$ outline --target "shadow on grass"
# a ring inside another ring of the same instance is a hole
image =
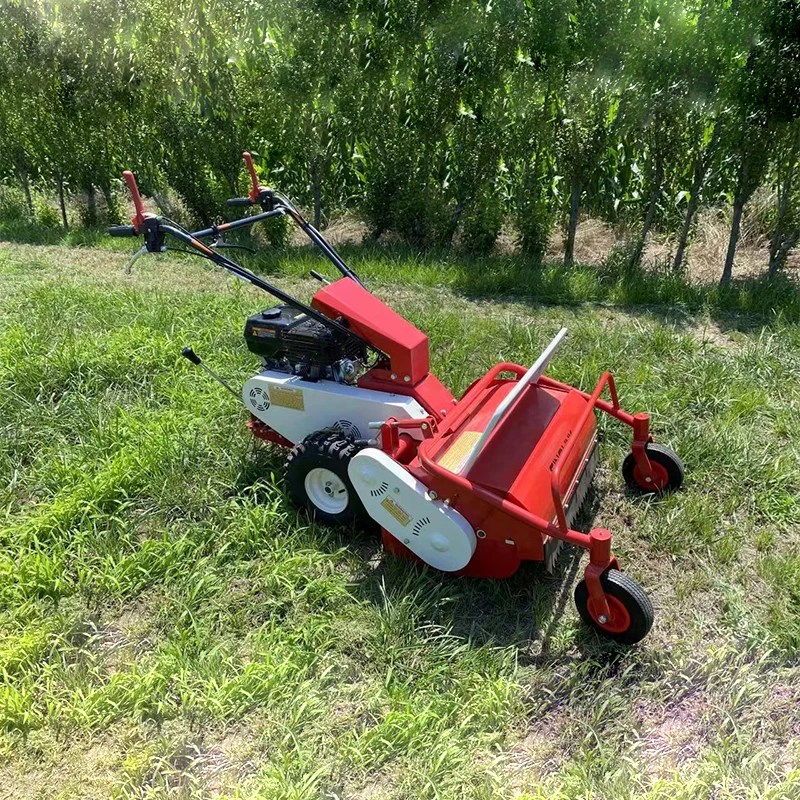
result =
[[[585,551],[566,545],[561,549],[553,574],[549,573],[542,562],[522,562],[517,572],[507,579],[493,580],[450,575],[385,552],[378,527],[360,524],[348,528],[322,529],[327,532],[317,540],[319,546],[331,553],[345,548],[355,556],[362,567],[353,580],[352,594],[356,599],[384,609],[389,605],[420,604],[425,620],[477,648],[488,646],[517,648],[516,660],[522,666],[541,666],[557,661],[576,662],[590,660],[605,670],[631,651],[599,636],[582,624],[575,644],[578,652],[564,654],[564,647],[554,643],[563,632],[561,623],[565,615],[573,615],[573,595],[575,586],[583,577]],[[281,475],[286,452],[272,445],[256,447],[242,467],[234,492],[248,492],[268,474]],[[586,532],[595,527],[601,499],[592,484],[574,524],[575,529]]]
[[[495,255],[480,258],[459,256],[450,251],[420,252],[404,246],[348,245],[339,248],[340,254],[365,281],[420,285],[443,285],[468,299],[508,299],[532,305],[578,305],[584,303],[606,303],[629,308],[645,308],[654,313],[667,308],[670,319],[698,312],[708,313],[724,329],[747,332],[778,316],[789,322],[800,322],[800,285],[788,275],[740,278],[726,287],[689,281],[682,273],[640,267],[632,269],[611,260],[601,265],[577,264],[567,268],[560,262],[541,262],[525,256]],[[282,251],[262,251],[246,258],[251,269],[263,273],[287,276],[307,275],[309,269],[319,268],[319,255],[309,247],[295,247]],[[331,267],[328,278],[336,274]]]

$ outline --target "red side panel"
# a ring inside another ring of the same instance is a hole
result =
[[[425,377],[429,370],[428,337],[352,279],[344,277],[317,292],[312,300],[312,306],[332,319],[341,316],[348,320],[353,330],[389,356],[392,371],[397,377],[398,384],[414,385]]]

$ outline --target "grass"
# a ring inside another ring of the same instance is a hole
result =
[[[106,798],[261,797],[283,800],[566,798],[795,798],[800,796],[800,342],[797,292],[788,285],[740,285],[727,294],[656,275],[624,276],[591,268],[526,270],[514,259],[467,262],[377,249],[347,253],[378,293],[430,335],[434,371],[458,393],[500,358],[529,364],[561,324],[571,331],[549,374],[589,388],[607,367],[614,371],[626,407],[652,410],[656,436],[682,453],[688,471],[685,491],[649,501],[624,492],[618,472],[627,446],[624,430],[604,419],[601,464],[583,523],[611,527],[621,564],[651,593],[657,613],[656,628],[640,647],[626,650],[607,645],[580,626],[570,598],[580,567],[575,553],[564,553],[554,577],[530,563],[507,582],[455,579],[387,557],[367,532],[315,526],[289,506],[280,488],[281,453],[253,442],[234,401],[179,357],[188,342],[231,381],[243,381],[255,367],[240,338],[244,318],[263,304],[263,296],[180,256],[140,260],[130,277],[121,272],[130,243],[90,239],[82,247],[0,244],[0,798]],[[281,285],[307,298],[317,285],[304,277],[312,259],[303,250],[256,260]]]

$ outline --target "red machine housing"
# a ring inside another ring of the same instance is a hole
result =
[[[632,427],[637,474],[656,488],[665,477],[647,457],[646,446],[650,440],[648,414],[632,415],[621,409],[612,375],[605,372],[591,394],[542,376],[526,387],[495,428],[465,476],[457,468],[460,454],[484,431],[495,410],[526,372],[525,366],[501,362],[471,386],[459,401],[429,371],[428,337],[349,277],[341,279],[316,292],[311,305],[333,319],[344,318],[352,330],[386,354],[388,361],[380,363],[357,381],[360,387],[413,396],[430,415],[426,420],[388,420],[381,428],[381,447],[430,489],[430,495],[454,507],[473,527],[478,538],[475,553],[462,574],[495,578],[508,577],[516,571],[521,560],[544,560],[547,546],[561,540],[590,551],[585,574],[593,616],[613,626],[615,607],[610,608],[599,579],[603,571],[618,564],[611,553],[611,533],[599,528],[587,534],[570,528],[567,522],[568,507],[592,456],[596,442],[595,408]],[[386,530],[382,535],[388,551],[416,560],[415,555]],[[412,427],[423,433],[421,442],[407,433]],[[611,402],[599,398],[607,387]]]

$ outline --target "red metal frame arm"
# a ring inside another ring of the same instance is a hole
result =
[[[559,526],[562,530],[569,530],[566,520],[566,515],[559,487],[559,482],[561,467],[567,461],[575,446],[577,439],[573,437],[564,448],[556,463],[551,469],[551,491],[556,510],[556,514]],[[588,403],[575,426],[576,430],[581,430],[598,403],[599,397],[607,384],[612,401],[613,410],[619,410],[619,403],[614,380],[610,372],[605,372],[595,387],[593,393],[588,398]]]
[[[596,408],[614,417],[629,426],[633,426],[634,420],[634,416],[621,408],[618,401],[615,384],[612,375],[609,390],[612,396],[612,402],[608,402],[603,400],[598,397],[595,403]],[[592,396],[588,393],[576,388],[560,382],[546,376],[542,376],[538,381],[542,386],[557,389],[578,392],[584,399],[591,400]]]

